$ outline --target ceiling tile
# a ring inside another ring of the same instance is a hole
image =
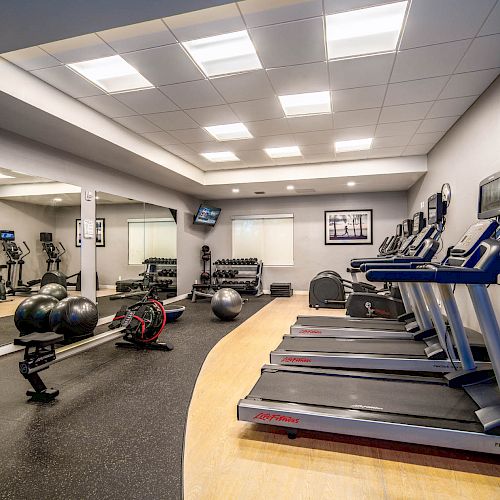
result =
[[[454,117],[447,117],[426,119],[422,121],[422,123],[418,129],[418,133],[422,133],[443,132],[447,131],[459,118],[459,115]]]
[[[379,5],[387,3],[391,3],[395,0],[324,0],[325,14],[330,14],[364,8],[373,6],[374,4]]]
[[[262,148],[267,148],[289,146],[298,145],[294,136],[290,134],[288,135],[283,135],[269,136],[267,137],[259,138],[261,145],[262,143]]]
[[[186,113],[194,119],[199,125],[204,126],[220,125],[234,123],[239,121],[238,117],[228,105],[220,105],[216,106],[186,110]]]
[[[178,110],[178,107],[173,102],[157,89],[146,89],[130,92],[119,93],[115,95],[118,100],[140,114],[144,114],[162,112]]]
[[[385,137],[399,135],[413,135],[417,130],[422,122],[419,119],[414,121],[407,121],[403,122],[391,123],[378,124],[375,133],[375,137]]]
[[[431,101],[437,99],[440,93],[448,81],[448,76],[440,77],[397,83],[393,83],[389,84],[387,94],[384,103],[385,106]]]
[[[432,102],[426,102],[424,103],[420,103],[392,106],[385,106],[382,110],[380,117],[380,123],[401,122],[411,120],[418,120],[424,118],[433,104]]]
[[[61,65],[61,63],[56,59],[38,47],[31,47],[29,48],[23,49],[7,53],[1,54],[2,57],[14,64],[28,71]]]
[[[52,55],[63,63],[69,63],[85,61],[115,55],[115,52],[94,33],[40,45],[44,51]]]
[[[287,119],[283,118],[273,119],[259,121],[255,121],[246,123],[247,128],[254,137],[263,137],[273,135],[288,134],[290,130]]]
[[[163,148],[172,153],[176,155],[191,155],[195,152],[187,146],[178,144],[180,145],[167,145],[163,146]]]
[[[155,85],[164,85],[203,79],[203,75],[195,65],[189,58],[179,44],[175,44],[124,54],[123,58],[133,66],[146,78]]]
[[[224,144],[224,150],[230,150],[236,152],[248,150],[257,150],[266,147],[264,142],[264,138],[253,138],[249,139],[229,141]],[[279,138],[282,136],[274,136]]]
[[[211,136],[207,131],[200,127],[195,129],[190,129],[171,131],[170,134],[181,142],[185,143],[204,142],[208,142],[213,140],[213,136]]]
[[[329,89],[329,80],[328,67],[326,62],[315,63],[271,69],[267,71],[270,80],[277,94],[281,95],[290,94],[295,94],[309,92],[323,91]]]
[[[206,141],[208,142],[190,143],[189,147],[197,153],[210,152],[231,151],[235,151],[232,143],[237,141],[227,141],[226,143],[222,143],[218,141]]]
[[[305,145],[301,146],[300,149],[302,153],[306,158],[312,155],[328,154],[332,154],[334,150],[333,149],[333,140],[328,143],[323,144]]]
[[[439,97],[442,99],[475,95],[480,95],[500,73],[500,68],[492,69],[452,75],[449,81],[443,90]]]
[[[182,111],[172,111],[174,112],[169,112],[145,115],[149,120],[157,125],[165,131],[188,129],[198,128],[198,124],[190,117],[186,113]]]
[[[239,151],[237,156],[239,157],[241,161],[246,163],[249,162],[267,163],[271,164],[271,159],[267,155],[262,149],[258,150]]]
[[[346,111],[363,109],[381,107],[384,100],[386,89],[386,85],[382,85],[378,86],[374,86],[350,89],[338,90],[332,92],[332,99],[334,112],[341,111]]]
[[[318,131],[302,133],[298,133],[294,135],[296,142],[296,144],[300,146],[305,145],[309,145],[331,143],[333,140],[333,134],[331,130],[324,131]]]
[[[322,0],[295,0],[291,2],[288,0],[273,0],[272,3],[267,0],[253,0],[251,1],[244,1],[238,2],[239,8],[248,27],[255,27],[286,22],[319,16],[323,15]]]
[[[367,138],[374,137],[375,133],[376,125],[365,125],[367,126],[354,127],[339,129],[334,129],[334,138],[337,142],[337,140],[346,140]]]
[[[470,41],[468,40],[463,40],[454,42],[406,50],[398,52],[390,81],[397,82],[448,75],[453,73],[460,60],[465,53]]]
[[[143,137],[161,146],[168,145],[178,144],[179,141],[166,132],[154,132],[142,134]]]
[[[321,115],[301,116],[288,118],[289,127],[292,133],[309,132],[309,131],[324,130],[333,129],[333,122],[331,114],[323,114]]]
[[[412,145],[417,145],[434,144],[438,142],[444,134],[444,132],[434,132],[430,133],[418,133],[414,135],[409,144]]]
[[[273,97],[274,98],[263,99],[237,103],[233,103],[231,106],[234,111],[242,121],[256,121],[270,119],[283,118],[284,114],[283,110],[277,98]]]
[[[215,78],[211,80],[214,86],[228,103],[267,98],[275,95],[274,91],[270,83],[265,70],[256,70],[249,72]]]
[[[130,117],[115,118],[114,120],[129,129],[137,133],[147,133],[161,131],[158,127],[141,116],[128,116]]]
[[[245,25],[235,4],[229,4],[205,9],[165,18],[163,20],[172,31],[179,41],[186,41],[238,31],[245,29]]]
[[[380,158],[393,157],[402,155],[405,148],[403,145],[399,147],[391,147],[377,148],[366,151],[367,158]]]
[[[497,2],[495,7],[489,16],[479,32],[478,36],[483,36],[487,35],[500,33],[500,2]]]
[[[496,0],[441,0],[413,0],[400,46],[401,50],[416,47],[472,38],[476,35],[488,15]]]
[[[181,108],[186,109],[210,106],[224,104],[224,100],[217,92],[210,82],[209,80],[200,80],[198,81],[188,82],[164,86],[159,88],[162,92]]]
[[[387,137],[383,137],[375,138],[372,144],[372,148],[386,148],[399,147],[406,146],[409,142],[411,138],[411,135],[396,135],[398,136]]]
[[[442,117],[459,116],[463,114],[473,103],[477,98],[477,96],[471,96],[465,97],[439,100],[434,103],[431,109],[426,118],[435,118]]]
[[[375,108],[373,109],[366,109],[354,111],[338,112],[334,114],[334,128],[345,128],[356,127],[366,125],[372,125],[377,123],[380,111],[380,108]]]
[[[156,47],[173,43],[176,43],[176,39],[160,19],[154,20],[99,32],[97,34],[118,53],[123,53]]]
[[[75,98],[92,96],[105,94],[104,92],[97,87],[78,75],[76,73],[64,66],[59,66],[57,67],[49,68],[32,71],[32,74],[56,88]]]
[[[369,150],[364,150],[362,151],[356,151],[340,153],[335,153],[335,161],[342,161],[355,160],[364,159],[368,158]]]
[[[135,112],[115,99],[114,96],[106,95],[87,97],[79,99],[81,102],[107,116],[113,118],[135,115]]]
[[[379,85],[388,83],[395,58],[395,53],[389,53],[387,54],[373,55],[369,56],[333,61],[328,62],[330,74],[331,88],[335,90],[368,86]]]
[[[251,29],[250,34],[253,40],[260,58],[265,68],[279,67],[321,61],[326,60],[323,21],[322,17]]]
[[[410,145],[405,147],[403,154],[406,155],[418,155],[427,154],[434,146],[434,144],[427,144],[425,145]]]
[[[457,73],[487,69],[500,67],[500,34],[499,34],[476,38],[472,43],[456,70]]]

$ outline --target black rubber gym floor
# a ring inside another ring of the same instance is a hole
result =
[[[209,302],[192,303],[186,300],[177,304],[186,306],[186,311],[177,323],[167,325],[169,338],[175,349],[170,352],[119,350],[111,342],[59,363],[40,374],[48,386],[59,388],[61,392],[57,401],[49,405],[28,404],[24,393],[29,386],[16,369],[20,357],[18,353],[0,359],[0,499],[81,499],[85,498],[114,499],[176,499],[182,497],[182,464],[184,433],[191,395],[202,363],[213,346],[229,332],[272,300],[269,296],[251,297],[238,318],[231,322],[221,322],[211,314]]]

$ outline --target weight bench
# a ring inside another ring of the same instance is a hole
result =
[[[24,346],[25,348],[23,361],[19,362],[19,370],[25,379],[27,379],[33,388],[27,391],[25,395],[29,396],[31,401],[42,402],[48,402],[54,400],[59,394],[59,390],[51,388],[47,388],[37,372],[39,372],[46,369],[56,361],[55,344],[63,342],[65,336],[54,333],[34,333],[14,339],[14,345]]]

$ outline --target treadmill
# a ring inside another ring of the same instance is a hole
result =
[[[247,397],[239,401],[237,409],[239,420],[249,422],[284,427],[291,438],[296,437],[298,430],[304,429],[480,452],[500,455],[500,391],[498,385],[500,378],[500,329],[486,285],[496,284],[500,268],[500,241],[491,238],[478,245],[477,262],[472,269],[446,265],[428,264],[422,268],[367,271],[367,279],[371,281],[387,280],[438,284],[440,292],[454,284],[466,285],[474,307],[492,364],[492,371],[479,371],[473,359],[461,358],[463,370],[438,378],[364,371],[351,371],[292,366],[264,365],[260,378]],[[500,217],[500,173],[481,185],[481,215],[496,213]],[[449,321],[453,331],[463,326],[453,294],[450,295]],[[497,199],[491,202],[496,190]]]

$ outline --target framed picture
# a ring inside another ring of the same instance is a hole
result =
[[[365,245],[369,245],[373,244],[373,212],[371,208],[364,210],[343,210],[325,211],[325,245],[343,245],[348,244]]]
[[[96,247],[105,247],[105,218],[95,218],[95,235]],[[81,247],[82,232],[82,228],[81,219],[75,219],[75,243],[76,247]]]

